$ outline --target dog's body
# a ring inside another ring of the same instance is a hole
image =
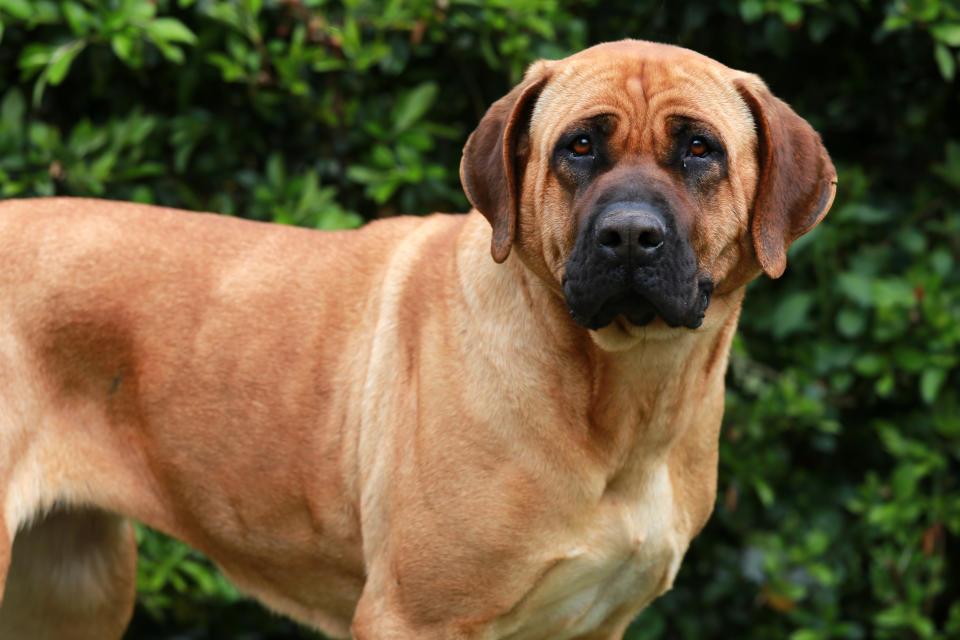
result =
[[[355,231],[330,234],[129,204],[64,198],[0,204],[0,581],[5,573],[0,638],[119,638],[132,607],[135,547],[125,515],[177,536],[211,556],[240,587],[275,609],[336,636],[363,638],[620,638],[633,615],[671,585],[684,551],[712,511],[726,363],[746,284],[762,270],[778,276],[788,244],[823,218],[832,198],[835,175],[815,133],[754,79],[682,49],[629,41],[596,47],[566,60],[535,65],[521,86],[492,107],[466,147],[461,173],[475,211],[468,215],[384,220]],[[697,145],[691,135],[704,137],[713,150],[700,156]],[[638,248],[618,250],[616,244],[639,238]]]

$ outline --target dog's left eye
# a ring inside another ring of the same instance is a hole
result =
[[[574,154],[579,156],[583,156],[588,154],[592,151],[593,147],[591,140],[588,136],[582,135],[574,139],[570,147]]]

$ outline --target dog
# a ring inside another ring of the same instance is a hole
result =
[[[757,78],[680,47],[631,40],[598,45],[563,60],[535,62],[517,87],[492,105],[465,145],[460,170],[471,213],[378,220],[356,231],[321,232],[135,204],[64,198],[7,201],[0,205],[0,581],[0,638],[121,638],[134,602],[136,550],[130,518],[176,537],[210,556],[237,586],[269,607],[333,637],[408,639],[618,639],[641,608],[671,587],[686,548],[710,516],[715,499],[725,370],[747,283],[762,274],[781,276],[790,244],[824,218],[836,190],[836,172],[817,133]]]

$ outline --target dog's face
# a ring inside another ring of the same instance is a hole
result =
[[[522,84],[492,106],[465,148],[461,174],[467,196],[493,224],[493,259],[502,262],[513,248],[528,267],[562,292],[574,322],[597,331],[619,318],[621,326],[644,326],[658,318],[671,327],[699,328],[714,290],[731,291],[764,271],[775,278],[783,272],[788,244],[817,224],[829,208],[835,188],[836,173],[816,133],[785,104],[773,97],[759,78],[730,69],[706,57],[681,48],[637,41],[602,44],[560,61],[542,61],[532,66]]]

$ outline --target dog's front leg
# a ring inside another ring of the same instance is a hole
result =
[[[461,629],[452,628],[449,623],[439,622],[429,623],[422,621],[411,620],[409,616],[405,615],[395,597],[378,593],[376,589],[366,588],[359,602],[352,622],[351,633],[354,640],[378,640],[388,638],[392,640],[466,640],[470,636]]]

